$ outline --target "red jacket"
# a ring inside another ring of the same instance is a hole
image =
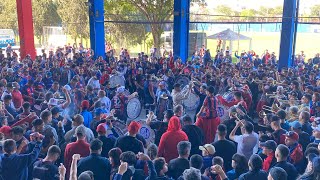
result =
[[[69,178],[70,173],[70,169],[72,161],[72,158],[73,154],[80,154],[81,157],[86,157],[90,155],[90,144],[89,144],[84,140],[76,140],[78,141],[68,144],[67,144],[64,155],[64,164],[66,168],[66,177]]]
[[[158,149],[158,156],[160,157],[164,157],[166,161],[167,162],[168,162],[173,159],[178,157],[177,144],[181,141],[188,141],[188,137],[185,132],[182,131],[180,121],[178,117],[176,116],[174,116],[170,118],[167,131],[161,137]]]

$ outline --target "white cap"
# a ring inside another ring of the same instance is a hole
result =
[[[58,100],[54,98],[51,98],[48,103],[48,105],[55,106],[59,105],[58,104]]]

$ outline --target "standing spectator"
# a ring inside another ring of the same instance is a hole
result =
[[[231,132],[229,136],[229,138],[237,143],[238,143],[237,149],[237,153],[243,155],[248,159],[250,158],[252,154],[256,153],[258,149],[258,144],[259,140],[258,135],[254,132],[253,131],[254,129],[253,124],[247,121],[246,122],[242,121],[236,121],[236,125],[234,129]],[[242,124],[243,131],[244,130],[242,135],[235,135],[235,134],[237,130]]]
[[[227,126],[223,124],[220,124],[217,129],[218,141],[214,142],[213,145],[215,147],[216,153],[215,151],[215,156],[219,156],[223,158],[225,163],[224,162],[224,167],[226,171],[226,172],[232,169],[231,163],[232,159],[232,155],[236,153],[237,151],[237,149],[235,143],[231,141],[226,139],[227,130]]]
[[[302,146],[298,143],[299,137],[299,136],[296,132],[290,131],[286,134],[286,136],[285,143],[288,147],[290,151],[290,154],[288,158],[289,162],[290,162],[297,168],[298,172],[303,172],[303,155]]]
[[[103,142],[98,139],[94,139],[90,144],[90,155],[80,160],[78,164],[78,175],[83,172],[88,170],[92,171],[94,175],[94,179],[101,180],[105,180],[110,178],[111,168],[111,167],[110,163],[108,159],[104,157],[101,157],[102,147]]]
[[[165,174],[168,170],[167,163],[166,163],[164,158],[160,157],[161,158],[157,158],[152,162],[153,161],[148,161],[148,166],[149,176],[145,179],[148,180],[153,180],[151,179],[160,180],[171,180]]]
[[[136,180],[145,179],[144,171],[141,169],[137,169],[134,167],[137,161],[136,154],[130,151],[126,151],[128,152],[123,152],[120,157],[120,161],[128,163],[128,169],[123,175],[123,180],[131,180],[129,179]],[[120,170],[120,167],[119,168]]]
[[[262,170],[263,164],[262,160],[260,156],[256,154],[253,154],[250,158],[248,163],[249,167],[249,171],[248,172],[241,175],[240,174],[239,180],[257,180],[255,179],[262,180],[267,180],[267,178],[268,174],[264,171]]]
[[[248,170],[248,165],[247,160],[245,156],[237,153],[238,154],[234,154],[232,158],[232,167],[233,169],[227,172],[227,176],[229,179],[230,180],[234,180],[238,179],[240,175],[247,172]]]
[[[112,168],[111,171],[111,177],[112,177],[116,174],[121,163],[120,162],[120,156],[122,153],[121,149],[117,148],[112,148],[114,149],[111,149],[108,153],[110,163]]]
[[[302,130],[302,126],[300,122],[296,121],[295,121],[291,123],[290,124],[292,131],[296,132],[299,136],[299,140],[298,143],[302,145],[303,150],[306,150],[306,148],[310,142],[310,138],[311,138],[309,134],[303,131]]]
[[[88,111],[90,106],[90,104],[88,100],[83,100],[81,103],[81,109],[82,107],[81,115],[83,116],[84,120],[84,126],[87,126],[85,127],[90,128],[90,124],[93,119],[92,113]]]
[[[83,126],[78,126],[75,130],[76,138],[77,136],[77,141],[69,144],[67,144],[64,155],[64,166],[65,164],[67,171],[66,170],[67,179],[69,176],[71,163],[73,154],[80,154],[81,157],[85,157],[89,155],[90,153],[90,148],[89,150],[90,145],[87,143],[85,139],[86,137],[85,127]]]
[[[144,152],[144,150],[142,142],[137,139],[136,136],[137,135],[140,128],[140,124],[138,122],[134,121],[133,121],[129,124],[128,128],[128,132],[129,134],[125,136],[123,136],[117,139],[115,146],[115,147],[119,147],[122,151],[123,152],[131,151],[137,154],[140,152]]]
[[[15,141],[11,139],[5,140],[3,144],[4,155],[3,155],[1,164],[2,168],[1,170],[2,172],[2,178],[6,180],[27,180],[28,178],[28,167],[37,159],[41,149],[41,138],[37,137],[39,138],[35,138],[36,144],[34,148],[31,153],[27,154],[19,155],[16,152],[17,149]]]
[[[269,171],[268,180],[288,180],[286,179],[290,180],[287,178],[289,177],[287,173],[283,168],[279,167],[275,167],[273,168]]]
[[[51,126],[52,118],[52,113],[48,110],[46,110],[41,112],[40,116],[44,123],[44,131],[43,131],[45,136],[49,137],[53,137],[53,138],[55,142],[56,143],[60,142],[58,140],[58,136],[56,130]]]
[[[33,178],[39,179],[54,180],[58,179],[59,177],[59,173],[58,166],[55,165],[55,163],[60,156],[61,152],[60,148],[57,146],[54,145],[49,148],[49,149],[46,157],[42,160],[37,161],[33,166],[33,172],[32,174]]]
[[[272,140],[268,140],[265,142],[260,144],[261,147],[262,145],[263,150],[262,152],[266,157],[263,162],[263,170],[267,172],[271,167],[273,167],[276,162],[277,162],[275,157],[275,153],[277,146],[276,142]]]
[[[168,162],[178,156],[178,152],[176,148],[179,142],[182,141],[188,141],[188,138],[185,132],[184,133],[181,129],[180,119],[176,116],[172,116],[170,120],[168,126],[167,132],[162,135],[158,149],[158,155],[159,157],[163,157],[167,160],[165,161]]]
[[[301,111],[303,112],[300,112],[299,118],[299,122],[300,122],[302,126],[302,130],[306,132],[310,135],[312,135],[312,128],[310,122],[310,113],[306,111]]]
[[[106,130],[105,125],[106,124],[102,123],[98,125],[96,130],[98,134],[98,136],[97,138],[103,143],[102,148],[101,156],[104,157],[108,157],[108,152],[114,147],[116,140],[114,137],[107,137],[106,135],[107,131]]]
[[[200,170],[199,170],[195,168],[192,167],[189,169],[184,170],[183,175],[183,179],[186,180],[201,180],[201,174]]]
[[[71,142],[75,135],[75,131],[77,127],[82,126],[85,128],[85,132],[86,140],[87,142],[91,142],[94,138],[94,137],[93,133],[91,129],[84,126],[84,119],[82,115],[78,114],[72,118],[72,124],[73,128],[65,134],[64,138],[67,143]]]
[[[215,152],[215,147],[213,145],[209,144],[205,144],[204,146],[199,146],[199,148],[202,152],[203,162],[203,169],[210,168],[212,166],[212,162],[216,151]]]
[[[307,169],[305,173],[300,177],[299,176],[299,180],[316,180],[320,179],[320,157],[314,157],[312,161],[312,166],[311,164],[310,169]]]
[[[284,145],[280,144],[277,148],[275,153],[276,159],[277,157],[277,162],[274,166],[274,167],[278,167],[284,169],[288,176],[288,180],[295,179],[298,177],[298,172],[294,166],[291,163],[287,162],[287,158],[288,158],[290,152],[288,147]],[[271,174],[273,167],[270,171],[271,176],[272,174],[272,172]]]
[[[189,155],[199,154],[200,156],[201,152],[199,150],[199,146],[203,145],[204,141],[204,135],[202,130],[198,126],[194,125],[191,117],[187,115],[182,118],[183,124],[182,130],[186,133],[191,144],[191,154]]]
[[[287,131],[282,128],[280,124],[280,118],[278,116],[274,115],[271,118],[271,124],[270,122],[271,128],[275,131],[272,134],[273,138],[277,144],[284,144],[285,142],[285,135]]]
[[[99,100],[101,103],[101,108],[105,110],[108,115],[110,114],[111,106],[111,101],[107,96],[106,98],[106,94],[105,91],[101,90],[99,90],[98,94]]]
[[[181,176],[184,171],[185,170],[189,168],[190,168],[190,166],[188,158],[190,154],[191,146],[190,142],[186,141],[180,141],[177,146],[179,157],[171,160],[168,165],[168,176],[174,178],[172,179],[176,179],[180,176]]]

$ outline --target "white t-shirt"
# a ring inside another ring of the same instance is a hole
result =
[[[94,79],[94,77],[90,78],[90,80],[88,81],[88,85],[90,85],[95,89],[100,89],[100,84],[99,80]]]
[[[251,156],[253,154],[257,152],[258,148],[259,137],[257,133],[253,132],[252,134],[247,134],[235,136],[234,140],[238,143],[237,149],[237,153],[244,155],[249,161],[249,159]]]
[[[110,112],[111,104],[111,100],[107,97],[106,96],[102,98],[99,98],[100,103],[101,101],[102,106],[101,107],[107,111],[107,114],[111,113]]]

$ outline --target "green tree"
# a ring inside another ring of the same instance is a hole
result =
[[[146,29],[146,25],[142,24],[124,23],[106,23],[105,25],[107,32],[111,34],[111,36],[107,38],[109,42],[115,42],[119,47],[124,45],[128,46],[129,45],[133,45],[140,44],[146,39],[147,35]],[[104,20],[119,21],[138,21],[145,20],[144,16],[139,11],[136,7],[131,4],[127,2],[121,1],[119,2],[115,0],[107,0],[104,5],[106,15]]]
[[[13,29],[16,34],[18,34],[18,23],[16,1],[10,0],[4,0],[0,1],[0,28],[11,29]]]
[[[245,21],[253,21],[255,18],[257,12],[255,11],[257,10],[251,9],[245,9],[240,12],[240,16],[244,16],[240,18],[240,20]]]
[[[83,37],[84,38],[89,38],[89,22],[88,7],[85,1],[75,0],[59,0],[58,3],[58,15],[60,16],[64,29],[75,41],[76,42],[78,38],[81,38],[81,42]]]
[[[316,4],[318,5],[313,5],[315,6],[311,7],[311,14],[310,12],[311,16],[317,17],[320,17],[320,4]]]
[[[32,5],[33,13],[34,21],[33,19],[34,27],[34,32],[36,37],[40,40],[40,44],[42,43],[43,27],[44,26],[57,26],[61,24],[61,19],[57,12],[57,3],[52,0],[33,0]]]

